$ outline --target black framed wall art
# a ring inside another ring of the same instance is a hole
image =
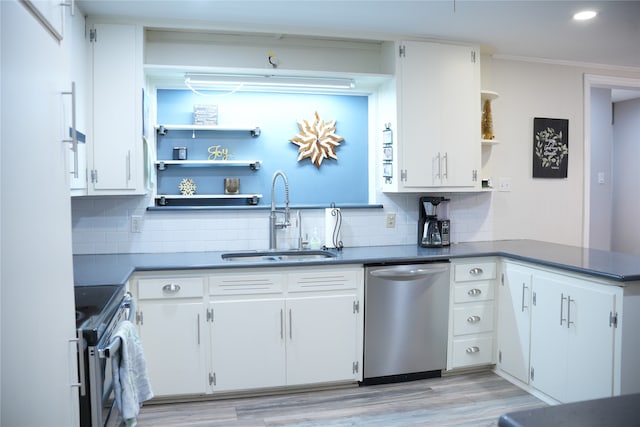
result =
[[[569,121],[565,119],[541,118],[534,118],[533,133],[533,178],[567,178],[568,172],[568,156],[569,152],[568,147],[568,127]]]

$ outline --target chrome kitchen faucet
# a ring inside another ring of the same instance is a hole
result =
[[[272,179],[271,194],[270,226],[269,231],[269,249],[273,250],[277,249],[276,233],[277,229],[282,229],[291,225],[290,220],[289,195],[289,190],[288,179],[284,171],[278,169],[274,174]],[[285,188],[285,210],[276,210],[275,199],[275,186],[278,175],[283,179]],[[277,222],[276,213],[283,213],[284,217],[283,221],[279,223]]]

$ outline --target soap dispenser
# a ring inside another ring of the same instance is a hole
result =
[[[313,232],[311,237],[309,241],[309,245],[310,249],[314,250],[318,250],[321,246],[321,242],[319,237],[318,236],[318,231],[317,227],[313,229]]]

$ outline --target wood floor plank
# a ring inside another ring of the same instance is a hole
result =
[[[267,426],[326,427],[360,426],[383,427],[437,426],[442,427],[497,426],[498,417],[503,413],[532,408],[546,406],[543,402],[525,392],[491,372],[483,372],[401,383],[301,392],[286,394],[167,404],[147,404],[142,408],[138,421],[138,427],[166,427],[173,426],[196,427],[257,427]]]

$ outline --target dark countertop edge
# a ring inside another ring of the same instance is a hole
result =
[[[531,263],[573,272],[590,276],[621,282],[630,282],[640,280],[640,274],[630,275],[626,275],[622,274],[618,275],[604,272],[586,269],[580,267],[554,262],[507,253],[501,253],[495,256],[497,256]]]
[[[478,248],[474,246],[509,244],[528,244],[575,251],[584,250],[583,248],[528,240],[508,241],[482,242],[463,244],[457,244],[467,248],[459,247],[451,251],[456,245],[440,249],[422,251],[414,245],[376,246],[370,247],[353,247],[345,250],[357,253],[344,259],[340,253],[338,257],[323,260],[283,261],[272,263],[263,261],[255,262],[227,262],[217,259],[224,251],[180,253],[139,253],[80,255],[74,255],[74,269],[82,269],[83,258],[98,260],[110,257],[121,257],[128,261],[128,265],[120,265],[115,268],[110,265],[97,265],[103,269],[111,267],[108,273],[110,279],[103,278],[86,280],[88,276],[95,277],[101,275],[97,268],[84,273],[85,278],[76,278],[76,285],[106,284],[110,283],[121,284],[126,282],[134,272],[141,271],[212,270],[216,269],[313,266],[349,264],[364,265],[439,261],[466,258],[500,257],[558,269],[598,278],[619,282],[621,287],[627,283],[640,280],[640,265],[638,274],[620,274],[559,262],[527,255],[517,254],[514,250]],[[397,254],[389,257],[389,253],[377,255],[357,255],[358,252],[394,250],[414,250],[427,253]],[[201,258],[207,255],[211,261],[201,262],[190,261],[186,262],[161,260],[159,259],[187,255]],[[136,262],[135,257],[157,258],[153,263]],[[596,251],[614,256],[616,254],[603,251]],[[617,254],[621,256],[629,256],[626,254]],[[93,264],[87,260],[86,264]]]

